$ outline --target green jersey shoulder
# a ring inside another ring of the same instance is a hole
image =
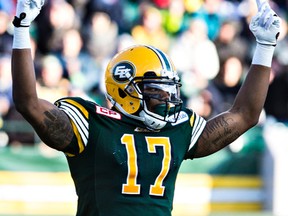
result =
[[[116,130],[124,129],[123,131],[124,133],[126,127],[130,128],[130,127],[134,128],[134,132],[142,132],[153,133],[170,134],[166,131],[174,130],[179,125],[183,124],[181,128],[186,128],[181,134],[187,132],[191,137],[188,151],[192,148],[201,134],[206,124],[205,120],[190,109],[182,109],[179,114],[177,121],[173,123],[169,123],[160,131],[152,131],[145,128],[145,125],[138,121],[127,117],[120,113],[116,111],[100,106],[94,102],[86,100],[76,97],[66,97],[68,98],[63,98],[55,102],[56,107],[57,106],[67,114],[70,119],[73,126],[74,133],[76,137],[76,143],[70,143],[76,145],[80,148],[74,152],[67,152],[68,155],[72,155],[81,153],[85,148],[87,146],[90,132],[96,131],[91,127],[95,125],[98,127],[97,131],[108,124],[112,124]],[[173,115],[168,118],[173,121],[174,116]],[[188,125],[188,127],[183,127],[183,125]],[[113,129],[109,132],[113,133]]]

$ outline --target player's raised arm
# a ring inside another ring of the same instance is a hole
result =
[[[223,113],[208,121],[203,133],[198,142],[198,146],[196,152],[195,157],[201,157],[209,155],[223,148],[228,145],[253,126],[258,123],[259,117],[264,105],[268,88],[272,59],[278,36],[280,32],[280,19],[265,0],[256,0],[258,8],[258,11],[256,15],[252,20],[249,27],[256,39],[257,44],[250,69],[246,78],[237,96],[231,109]]]
[[[13,90],[13,98],[16,108],[34,128],[41,139],[48,145],[56,149],[61,150],[66,147],[71,140],[73,135],[71,126],[68,117],[54,105],[44,100],[38,98],[36,90],[36,84],[33,60],[31,54],[30,43],[29,26],[39,13],[44,3],[44,0],[18,0],[17,4],[16,15],[13,22],[15,27],[14,34],[12,57],[12,68]]]

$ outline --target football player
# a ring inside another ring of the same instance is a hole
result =
[[[107,92],[107,99],[113,104],[111,109],[100,106],[92,101],[88,101],[78,97],[72,97],[62,98],[52,104],[43,99],[38,98],[35,86],[35,76],[30,48],[29,27],[44,5],[44,0],[18,0],[16,14],[13,23],[15,27],[12,60],[13,90],[14,101],[18,110],[31,124],[41,139],[49,146],[66,154],[78,197],[77,216],[133,216],[137,215],[154,216],[164,216],[171,215],[175,182],[179,168],[183,160],[203,157],[213,154],[228,145],[257,123],[265,100],[268,87],[272,59],[280,29],[280,19],[270,7],[266,1],[258,1],[258,12],[251,22],[250,28],[258,42],[249,72],[231,108],[225,112],[207,121],[192,110],[183,107],[179,92],[181,84],[174,65],[167,55],[157,48],[146,45],[137,45],[120,52],[108,64],[105,75],[105,81]]]

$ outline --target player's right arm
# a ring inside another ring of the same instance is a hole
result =
[[[71,141],[73,137],[73,131],[69,119],[66,114],[51,103],[45,100],[39,99],[36,90],[36,83],[34,67],[30,46],[29,25],[39,13],[41,8],[44,3],[44,0],[18,0],[17,5],[17,11],[13,23],[15,27],[12,56],[12,70],[13,92],[13,99],[16,108],[33,127],[42,141],[51,147],[62,151]]]
[[[256,39],[257,43],[253,58],[252,63],[244,82],[237,95],[231,108],[208,121],[204,130],[198,141],[194,157],[203,157],[214,153],[227,146],[248,130],[257,124],[266,99],[267,91],[268,91],[272,59],[277,40],[281,30],[281,20],[271,8],[266,0],[256,0],[258,8],[258,13],[251,19],[250,28]]]

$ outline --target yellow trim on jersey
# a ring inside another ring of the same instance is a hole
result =
[[[79,153],[80,153],[84,150],[84,146],[83,142],[81,138],[81,136],[74,122],[72,120],[71,122],[73,129],[74,132],[76,136],[78,143],[79,149]]]
[[[194,112],[190,119],[190,126],[193,127],[195,120],[195,114]]]
[[[88,120],[89,113],[88,115],[88,112],[82,105],[75,101],[70,99],[65,99],[67,100],[63,100],[65,101],[71,104],[72,104],[81,110],[81,111]]]
[[[79,148],[79,153],[81,153],[84,149],[84,145],[78,130],[75,124],[72,120],[70,120],[73,130],[77,139],[77,141]],[[76,155],[74,154],[73,154],[65,152],[66,156],[70,157],[74,157]]]
[[[73,131],[76,137],[77,141],[77,145],[79,149],[79,154],[83,152],[88,141],[89,132],[88,128],[88,124],[89,114],[86,108],[79,103],[71,99],[64,99],[58,102],[60,102],[60,109],[62,109],[69,116]],[[68,152],[65,152],[66,156],[70,157],[74,157],[75,155]],[[82,122],[81,120],[77,121],[82,118]]]
[[[190,125],[192,129],[191,138],[191,142],[189,148],[189,150],[192,149],[192,148],[197,141],[200,136],[202,133],[204,129],[206,124],[206,120],[202,117],[198,115],[194,112],[193,111],[193,115],[190,118]]]

